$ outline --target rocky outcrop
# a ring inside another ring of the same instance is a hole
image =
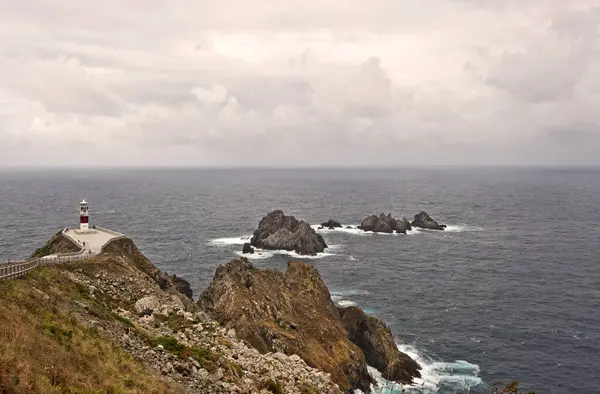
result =
[[[390,214],[386,215],[382,213],[379,216],[375,215],[367,216],[361,223],[361,224],[358,228],[364,231],[369,231],[383,233],[392,233],[396,230],[397,222]]]
[[[337,228],[341,228],[342,226],[340,223],[332,219],[329,219],[328,221],[321,223],[321,227],[331,229]]]
[[[366,361],[362,351],[348,339],[346,330],[342,324],[340,314],[332,301],[328,290],[317,271],[310,265],[299,262],[289,262],[286,273],[271,269],[261,270],[255,268],[247,259],[240,259],[218,267],[211,284],[202,294],[198,302],[199,306],[206,309],[218,321],[227,327],[235,329],[237,337],[243,339],[262,353],[275,352],[282,352],[288,355],[296,354],[310,366],[330,374],[333,381],[337,383],[343,391],[350,392],[356,388],[369,393],[372,379],[368,373]]]
[[[411,223],[413,226],[425,229],[438,230],[444,230],[446,227],[446,225],[440,224],[430,217],[425,211],[422,211],[415,216],[413,222]]]
[[[283,250],[294,251],[299,254],[306,255],[314,255],[323,251],[327,246],[322,236],[316,233],[314,229],[306,222],[297,220],[294,216],[287,216],[280,210],[275,210],[264,217],[260,222],[251,239],[250,244],[256,248],[272,250]]]
[[[37,249],[31,256],[33,258],[40,258],[49,255],[61,253],[72,253],[81,251],[81,246],[75,243],[68,238],[62,234],[62,230],[49,239],[46,244],[42,247]]]
[[[162,290],[172,290],[185,296],[191,301],[193,292],[188,281],[175,275],[170,276],[167,272],[162,272],[143,255],[135,245],[131,239],[127,238],[121,238],[110,241],[103,249],[102,255],[121,259],[127,262],[146,274],[156,282]]]
[[[397,220],[396,223],[396,232],[399,233],[405,234],[412,229],[411,223],[405,218],[401,219],[403,220]]]
[[[251,243],[244,243],[242,250],[242,253],[245,254],[252,254],[255,252],[254,248],[249,244]]]
[[[421,376],[419,371],[421,368],[419,364],[407,355],[399,351],[397,347],[390,329],[386,326],[384,322],[377,318],[366,314],[360,309],[354,306],[343,308],[338,308],[344,325],[348,333],[348,338],[362,350],[369,365],[381,372],[383,377],[389,380],[406,384],[412,384],[413,378]]]

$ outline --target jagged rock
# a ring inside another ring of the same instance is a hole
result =
[[[382,213],[378,216],[374,215],[369,216],[363,219],[359,228],[364,231],[368,231],[384,233],[393,233],[396,228],[397,223],[395,219],[390,214],[386,215]]]
[[[242,253],[245,254],[251,254],[255,252],[254,248],[252,247],[250,243],[244,243],[242,250]]]
[[[412,230],[412,227],[410,222],[405,218],[401,219],[403,220],[397,220],[396,223],[396,232],[399,233],[406,234],[408,230]]]
[[[257,229],[254,233],[250,243],[253,246],[261,249],[294,251],[299,254],[304,255],[314,255],[323,251],[327,246],[322,236],[316,233],[314,229],[306,222],[297,220],[294,216],[287,216],[280,210],[275,210],[266,216],[261,220]]]
[[[413,221],[411,224],[416,227],[427,229],[436,230],[444,230],[446,227],[446,225],[440,225],[433,219],[424,211],[422,211],[415,216]]]
[[[134,267],[146,274],[156,282],[162,290],[172,290],[184,295],[191,301],[192,291],[189,282],[181,278],[175,276],[171,277],[167,273],[162,272],[143,255],[135,245],[131,239],[127,238],[119,238],[111,241],[102,249],[102,255],[120,258],[126,261]]]
[[[76,252],[80,251],[82,247],[72,241],[64,235],[63,235],[61,230],[54,235],[43,247],[37,249],[31,256],[33,258],[40,258],[48,255],[60,253],[69,253]]]
[[[155,296],[148,296],[140,299],[135,303],[134,307],[137,313],[139,314],[146,310],[152,310],[154,311],[159,309],[161,305],[157,297]]]
[[[185,280],[184,278],[178,277],[174,274],[171,278],[171,279],[177,291],[186,296],[187,298],[192,299],[193,297],[193,292],[190,285],[189,281]]]
[[[383,321],[375,317],[367,315],[360,308],[353,306],[344,308],[338,307],[344,326],[348,332],[348,338],[362,350],[369,365],[374,367],[381,372],[383,377],[390,380],[407,384],[411,384],[415,377],[421,377],[420,372],[421,366],[415,361],[407,355],[399,351],[390,330]]]
[[[347,338],[346,330],[342,326],[340,314],[332,301],[328,290],[317,271],[310,265],[295,261],[289,262],[286,273],[270,269],[260,270],[256,268],[246,259],[242,258],[219,266],[210,285],[202,294],[198,302],[199,306],[209,311],[215,319],[229,328],[234,328],[237,337],[246,341],[263,354],[270,352],[282,352],[288,355],[296,354],[310,366],[331,374],[331,379],[338,384],[343,391],[348,392],[355,389],[370,392],[371,377],[368,373],[365,358],[361,350]]]
[[[337,228],[341,228],[342,226],[340,223],[332,219],[330,219],[326,222],[321,223],[321,227],[332,229]]]

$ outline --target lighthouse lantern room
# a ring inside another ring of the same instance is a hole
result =
[[[88,231],[89,229],[89,209],[88,204],[85,200],[85,199],[81,201],[80,206],[80,230],[83,231]]]

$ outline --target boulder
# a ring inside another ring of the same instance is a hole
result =
[[[276,210],[262,218],[250,241],[251,245],[258,248],[272,250],[283,250],[294,251],[299,254],[304,255],[314,255],[323,251],[327,246],[322,236],[316,233],[310,225],[304,221],[300,221],[292,216],[287,216],[280,210]]]
[[[405,218],[401,219],[403,220],[397,220],[396,225],[396,232],[399,233],[406,234],[408,230],[412,230],[412,227],[410,222]]]
[[[421,377],[420,372],[421,366],[415,361],[407,355],[399,351],[390,330],[384,322],[377,318],[366,314],[360,309],[354,306],[344,308],[340,307],[338,309],[342,318],[342,322],[348,333],[348,338],[362,350],[369,365],[380,371],[385,379],[410,385],[415,377]]]
[[[446,227],[446,225],[441,225],[429,216],[425,211],[422,211],[415,216],[411,226],[413,226],[425,229],[438,230],[444,230]]]
[[[370,392],[372,379],[367,370],[367,364],[361,349],[349,340],[338,311],[330,296],[329,292],[318,272],[310,265],[295,261],[289,262],[285,273],[272,269],[257,269],[245,258],[219,266],[211,283],[199,298],[198,305],[209,313],[227,329],[235,329],[236,337],[247,342],[262,354],[281,352],[289,356],[296,354],[309,365],[331,375],[331,379],[346,393],[359,389],[366,393]]]
[[[393,233],[396,228],[396,221],[390,214],[386,215],[382,213],[379,216],[375,215],[368,216],[361,222],[360,229],[364,231],[368,231],[384,233]]]
[[[244,243],[242,250],[242,253],[245,254],[251,254],[255,252],[254,248],[249,244],[251,243]]]
[[[156,296],[146,296],[136,301],[134,308],[138,314],[145,313],[149,310],[154,311],[158,310],[161,306],[160,302]]]
[[[328,228],[328,229],[341,228],[342,226],[340,223],[332,219],[330,219],[326,222],[321,223],[321,227]]]

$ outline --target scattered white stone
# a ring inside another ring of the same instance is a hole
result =
[[[147,296],[138,300],[135,304],[135,310],[139,313],[147,309],[151,309],[151,310],[155,311],[160,308],[160,304],[156,296]]]

